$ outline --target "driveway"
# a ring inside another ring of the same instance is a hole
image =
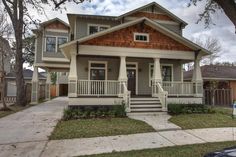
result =
[[[64,97],[60,97],[52,100],[27,109],[8,116],[0,119],[0,156],[39,156],[46,144],[49,136],[58,122],[62,116],[63,110],[68,103],[68,99]]]

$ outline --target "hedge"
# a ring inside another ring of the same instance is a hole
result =
[[[212,109],[207,106],[203,104],[168,104],[168,113],[172,115],[184,114],[201,113],[210,113],[215,112]]]
[[[64,108],[63,120],[68,120],[81,119],[98,118],[118,117],[126,117],[126,114],[124,105],[113,105],[109,106],[92,106],[74,107],[69,107],[65,109]]]

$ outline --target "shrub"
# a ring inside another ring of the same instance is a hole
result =
[[[98,118],[106,118],[121,117],[125,117],[126,115],[125,109],[124,105],[114,105],[110,106],[92,106],[74,107],[69,107],[65,109],[64,108],[63,120],[70,120],[81,119]]]
[[[213,111],[205,105],[203,104],[168,104],[168,113],[173,115],[184,114],[200,113],[213,113]]]

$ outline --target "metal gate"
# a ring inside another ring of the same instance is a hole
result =
[[[225,106],[232,106],[233,102],[233,90],[231,89],[215,89],[209,90],[211,89],[205,89],[204,92],[204,103],[207,105]]]

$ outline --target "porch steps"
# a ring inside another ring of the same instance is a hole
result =
[[[150,98],[145,97],[141,98],[131,98],[130,106],[131,112],[128,114],[142,114],[142,115],[146,114],[150,115],[151,114],[156,114],[162,112],[162,107],[159,99],[157,98]]]

